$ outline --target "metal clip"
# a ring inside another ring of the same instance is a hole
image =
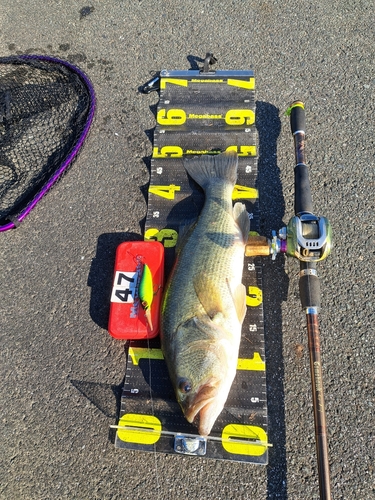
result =
[[[203,456],[206,454],[206,446],[207,442],[206,438],[200,436],[192,437],[187,437],[181,434],[177,434],[175,437],[174,446],[174,451],[181,454]]]
[[[217,60],[213,55],[212,53],[206,53],[206,55],[204,61],[204,65],[202,70],[200,70],[200,73],[209,73],[210,71],[210,65],[216,64]]]
[[[151,93],[151,92],[160,90],[160,74],[158,74],[146,83],[140,89],[142,93],[147,94]]]

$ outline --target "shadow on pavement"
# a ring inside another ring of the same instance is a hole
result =
[[[269,464],[267,469],[268,489],[267,499],[287,500],[286,431],[285,425],[284,396],[284,369],[282,333],[282,319],[281,304],[287,297],[289,281],[284,269],[284,259],[283,255],[278,255],[275,262],[268,258],[263,258],[263,306],[264,306],[267,389],[268,409],[268,441],[273,445],[269,452]],[[285,208],[279,169],[277,165],[277,141],[281,128],[278,108],[266,102],[256,101],[256,125],[259,136],[258,186],[259,193],[261,217],[261,234],[270,238],[272,229],[278,230],[284,226],[283,219]]]
[[[93,259],[88,278],[88,286],[91,287],[90,310],[90,316],[95,323],[102,328],[107,329],[108,325],[111,292],[113,279],[116,250],[119,244],[125,241],[129,241],[144,240],[140,234],[128,232],[120,232],[118,233],[105,233],[99,236],[97,246],[95,258]]]

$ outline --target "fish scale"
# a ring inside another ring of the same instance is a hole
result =
[[[175,328],[183,321],[190,318],[192,314],[188,312],[200,307],[200,312],[204,315],[204,308],[199,306],[199,300],[196,295],[189,270],[193,267],[196,273],[204,271],[210,276],[228,276],[228,262],[231,258],[225,260],[218,258],[213,252],[228,248],[228,243],[231,244],[230,250],[234,259],[237,252],[239,259],[243,258],[243,250],[233,247],[233,240],[236,236],[232,216],[228,213],[232,211],[232,205],[227,198],[231,196],[231,191],[223,183],[218,183],[207,195],[208,202],[204,207],[198,224],[194,231],[195,235],[187,241],[183,248],[183,256],[178,256],[177,262],[184,271],[177,278],[176,287],[184,290],[184,296],[187,304],[182,313],[180,298],[172,296],[167,308],[177,311],[173,316],[175,323],[171,328]],[[225,280],[217,280],[216,285],[227,304],[232,302],[232,298]],[[213,229],[208,231],[212,238],[207,235],[206,227]],[[225,212],[225,217],[220,216],[220,212]],[[199,253],[196,251],[199,244]],[[218,204],[217,200],[222,200]]]

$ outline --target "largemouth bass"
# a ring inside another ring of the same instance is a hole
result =
[[[185,161],[184,166],[188,173],[205,191],[205,202],[197,223],[185,234],[179,247],[175,263],[166,286],[162,302],[161,323],[161,345],[178,401],[187,420],[191,423],[199,416],[198,432],[204,437],[209,434],[227,399],[236,371],[242,324],[246,313],[246,287],[241,283],[245,248],[250,227],[250,222],[245,206],[241,203],[232,204],[232,193],[237,177],[237,154],[231,152],[217,155],[206,155]]]

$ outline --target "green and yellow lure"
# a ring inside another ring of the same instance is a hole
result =
[[[154,291],[152,275],[150,269],[147,264],[144,264],[142,276],[140,281],[139,290],[139,297],[140,301],[145,313],[146,320],[148,324],[151,331],[153,330],[152,320],[151,315],[151,307],[154,295]]]

